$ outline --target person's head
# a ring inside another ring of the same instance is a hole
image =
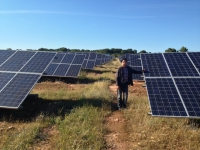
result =
[[[127,59],[125,58],[123,58],[121,62],[122,66],[122,67],[126,67],[127,63]]]

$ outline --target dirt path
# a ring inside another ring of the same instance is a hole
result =
[[[128,139],[128,136],[126,132],[125,131],[125,124],[126,122],[124,118],[123,119],[123,115],[122,111],[124,110],[117,110],[117,98],[116,100],[112,105],[112,111],[111,115],[107,118],[106,119],[105,125],[109,132],[105,137],[106,142],[109,150],[126,150],[130,149],[128,147],[129,143],[127,139]],[[109,87],[110,91],[116,96],[117,90],[115,85],[113,85]]]

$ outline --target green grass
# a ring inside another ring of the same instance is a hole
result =
[[[2,134],[0,140],[1,140],[1,144],[0,144],[1,149],[12,150],[17,149],[21,150],[22,149],[28,149],[33,144],[36,137],[39,133],[40,124],[38,123],[28,123],[26,124],[22,124],[23,128],[19,127],[12,126],[12,129],[8,130],[5,130]]]
[[[89,150],[89,149],[93,150],[97,150],[101,149],[105,147],[105,143],[102,137],[103,137],[105,130],[103,126],[103,122],[105,115],[104,111],[100,108],[93,108],[95,107],[85,105],[84,107],[74,109],[69,115],[66,115],[64,120],[59,123],[58,128],[60,135],[60,137],[55,139],[55,141],[54,141],[56,145],[55,149],[63,150],[68,149],[84,149]]]

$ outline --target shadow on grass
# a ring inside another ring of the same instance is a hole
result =
[[[82,107],[86,105],[90,106],[97,107],[105,109],[110,109],[113,111],[117,110],[117,105],[115,103],[101,100],[99,99],[93,99],[69,100],[49,100],[38,98],[29,98],[32,96],[30,96],[24,101],[23,105],[22,103],[23,108],[17,110],[7,109],[0,109],[0,121],[16,122],[17,121],[26,121],[24,122],[34,121],[40,114],[44,114],[46,116],[60,116],[64,117],[65,115],[70,113],[72,109]]]

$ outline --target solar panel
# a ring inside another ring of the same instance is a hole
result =
[[[104,64],[105,62],[105,56],[106,58],[105,54],[102,55],[101,64]]]
[[[44,75],[53,75],[53,74],[58,66],[60,64],[53,64],[53,63],[49,65],[43,74]]]
[[[12,55],[17,51],[5,50],[0,50],[0,65],[5,61]]]
[[[85,55],[76,54],[74,59],[73,60],[72,64],[81,64],[82,65],[85,58]]]
[[[42,75],[34,74],[23,74],[19,73],[9,82],[8,82],[7,86],[2,89],[0,93],[0,107],[3,108],[13,108],[17,109],[22,103],[33,87],[39,79],[41,76]],[[14,75],[12,74],[12,72],[10,76]]]
[[[97,54],[97,55],[96,59],[100,59],[101,61],[102,55],[103,54]]]
[[[61,62],[62,63],[66,63],[71,64],[75,56],[75,54],[69,53],[65,55]]]
[[[130,66],[141,66],[141,63],[140,54],[131,54],[130,57],[129,61],[130,59]]]
[[[89,60],[96,60],[97,54],[98,53],[93,53],[91,52],[89,56]]]
[[[87,59],[89,58],[89,54],[91,53],[86,52],[88,53],[83,53],[85,56],[86,54],[85,59]]]
[[[19,51],[17,51],[17,52],[0,66],[0,71],[16,71],[16,72],[20,70],[30,59],[35,53],[35,52]]]
[[[70,64],[60,64],[55,71],[53,75],[54,76],[65,76],[69,68]]]
[[[0,72],[0,92],[4,87],[4,85],[5,87],[7,83],[14,77],[15,73],[10,73]]]
[[[51,61],[56,54],[57,53],[47,52],[37,52],[33,57],[20,71],[21,72],[26,72],[39,73],[43,73],[44,71]]]
[[[200,117],[200,78],[174,78],[175,81],[184,103],[187,109],[188,113],[190,117]]]
[[[143,80],[142,74],[132,74],[132,79],[135,80]],[[141,71],[142,69],[142,67],[130,67],[133,69],[137,71]]]
[[[88,60],[86,67],[86,69],[93,69],[95,65],[95,61],[93,60]]]
[[[145,77],[164,77],[171,76],[164,59],[163,55],[160,53],[158,54],[141,54],[142,63],[143,67],[143,69],[145,69],[149,71],[148,73],[144,73],[145,75]]]
[[[149,99],[152,113],[153,116],[178,117],[186,117],[187,115],[186,111],[183,104],[177,91],[174,83],[172,79],[173,78],[146,78],[145,77],[148,94]]]
[[[197,71],[187,55],[185,54],[187,53],[164,53],[165,58],[171,72],[172,76],[199,76],[198,72]]]
[[[66,74],[66,76],[71,77],[77,77],[81,69],[82,65],[71,65],[69,69]]]
[[[78,75],[80,71],[80,69],[76,67],[82,66],[84,62],[87,63],[87,60],[85,60],[85,53],[81,54],[82,53],[69,53],[65,55],[60,62],[62,63],[51,63],[46,69],[44,73],[44,76],[48,76],[65,77],[78,77],[75,75]],[[77,70],[72,70],[74,68]]]
[[[88,60],[85,59],[83,63],[82,68],[86,68],[87,62]]]
[[[101,65],[101,59],[96,59],[95,65]]]
[[[54,63],[60,63],[65,55],[67,54],[65,53],[57,53],[53,60],[51,61]]]
[[[192,52],[188,53],[189,56],[194,64],[200,73],[200,52],[193,52],[191,53]]]

